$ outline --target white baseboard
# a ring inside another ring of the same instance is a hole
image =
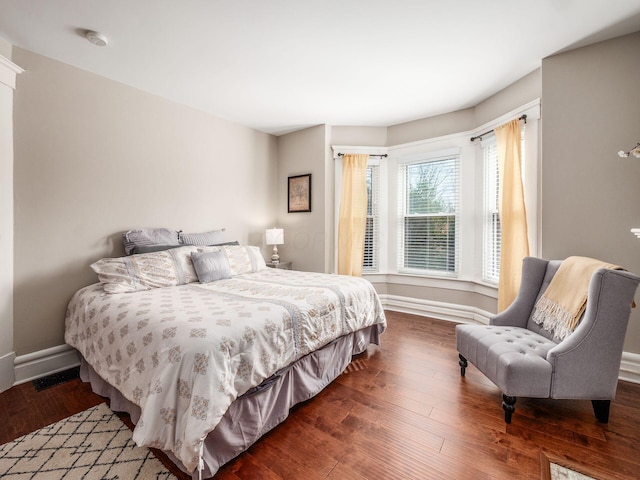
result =
[[[385,309],[424,316],[441,320],[452,321],[462,323],[477,323],[488,324],[490,318],[494,314],[475,307],[421,299],[385,294],[378,295]]]
[[[640,354],[631,353],[627,352],[623,352],[620,370],[619,379],[634,383],[640,384]]]
[[[15,358],[15,381],[14,385],[17,385],[80,365],[79,357],[76,350],[65,344],[58,346],[19,356]]]
[[[0,357],[0,392],[7,390],[13,385],[14,381],[14,366],[15,352],[10,352]]]
[[[392,295],[379,294],[384,309],[419,315],[442,320],[453,321],[461,323],[475,323],[488,324],[492,313],[473,307],[467,306]],[[634,383],[640,384],[640,354],[623,352],[619,375],[618,379]]]

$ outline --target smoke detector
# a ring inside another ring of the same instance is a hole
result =
[[[102,34],[98,32],[90,30],[88,30],[85,34],[86,38],[94,45],[102,47],[107,45],[108,41],[106,37]]]

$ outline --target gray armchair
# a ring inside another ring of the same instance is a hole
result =
[[[589,286],[586,309],[581,321],[572,334],[561,341],[531,319],[532,310],[539,296],[545,291],[561,262],[526,257],[523,266],[522,283],[517,297],[511,306],[491,319],[490,325],[456,325],[456,337],[461,373],[463,378],[469,361],[502,390],[505,423],[510,423],[517,397],[568,399],[590,399],[592,403],[596,419],[604,424],[608,422],[610,402],[615,397],[624,339],[633,300],[640,278],[626,271],[599,269],[592,275]]]

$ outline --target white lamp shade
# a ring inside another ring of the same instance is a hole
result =
[[[266,245],[280,245],[284,243],[284,233],[283,229],[274,228],[272,229],[266,229]]]

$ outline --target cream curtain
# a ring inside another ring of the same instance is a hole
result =
[[[498,301],[498,312],[502,311],[510,305],[517,295],[520,285],[523,258],[529,255],[528,235],[521,170],[521,131],[520,120],[516,119],[495,129],[496,142],[498,155],[500,201],[498,202],[501,226],[501,250]]]
[[[366,172],[369,156],[365,154],[345,154],[343,158],[342,177],[342,190],[340,204],[338,231],[338,274],[361,276],[364,256],[364,246],[366,225],[367,207]]]

